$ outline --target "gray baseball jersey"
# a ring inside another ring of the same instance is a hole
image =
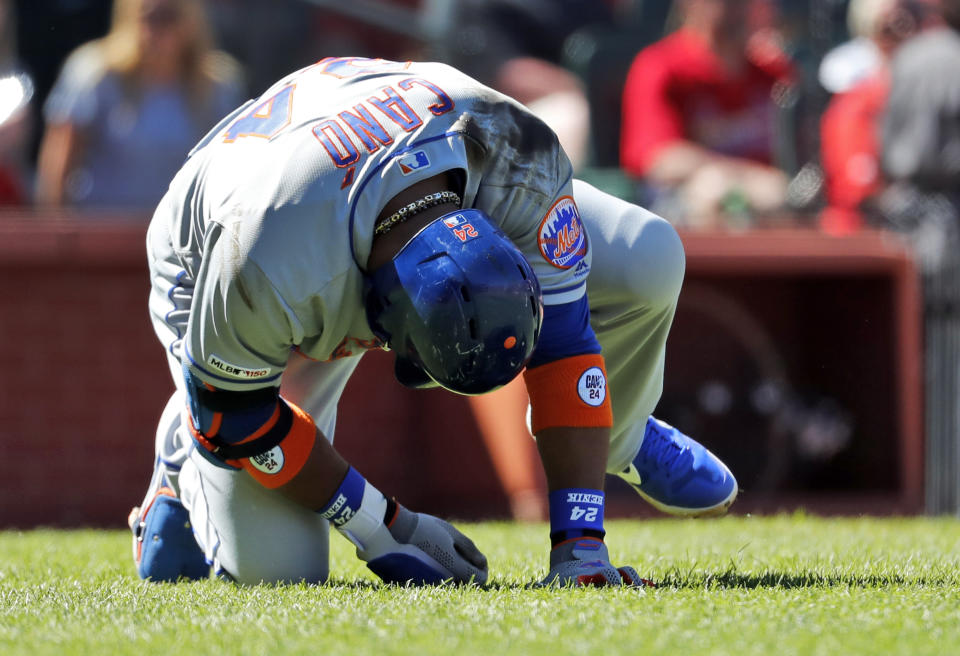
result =
[[[444,171],[460,168],[465,174],[463,206],[485,210],[527,256],[540,280],[546,304],[568,303],[582,297],[591,261],[588,239],[572,197],[571,168],[553,133],[521,105],[445,65],[333,57],[291,74],[226,118],[196,146],[153,216],[149,238],[155,291],[161,278],[169,290],[166,299],[151,300],[155,314],[172,301],[180,311],[163,315],[171,334],[160,336],[166,346],[202,380],[219,388],[240,390],[277,384],[292,350],[319,361],[354,355],[378,345],[367,323],[362,301],[363,267],[370,252],[374,221],[387,202],[405,187]]]

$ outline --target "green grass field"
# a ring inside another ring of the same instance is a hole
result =
[[[872,519],[828,520],[797,515],[769,518],[745,517],[708,521],[608,521],[608,542],[617,562],[632,564],[659,583],[658,589],[530,589],[526,586],[546,572],[545,526],[491,523],[462,526],[491,560],[491,585],[486,589],[446,587],[416,589],[378,586],[339,535],[332,537],[332,580],[328,585],[243,588],[217,581],[158,585],[141,582],[133,573],[125,531],[64,531],[0,532],[0,654],[234,654],[427,655],[576,654],[580,655],[723,654],[960,654],[960,521],[944,519]]]

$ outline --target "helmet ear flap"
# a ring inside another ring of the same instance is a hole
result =
[[[412,361],[406,358],[401,357],[397,357],[395,361],[395,376],[400,383],[406,387],[414,389],[431,389],[439,387],[439,384],[435,381],[420,367]]]
[[[417,351],[401,333],[403,327],[395,324],[398,310],[391,301],[389,293],[399,281],[395,267],[392,262],[386,264],[364,280],[364,300],[369,325],[372,331],[387,347],[398,351],[395,358],[395,376],[400,383],[406,387],[414,389],[430,389],[440,386],[420,366],[409,357]],[[400,345],[400,340],[407,341],[406,348]]]
[[[376,337],[389,346],[394,337],[390,319],[392,303],[390,296],[391,292],[400,284],[393,262],[389,262],[364,278],[364,304],[369,327]]]

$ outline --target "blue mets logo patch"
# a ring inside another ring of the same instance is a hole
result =
[[[406,176],[417,170],[430,167],[430,162],[425,151],[420,150],[403,157],[398,160],[401,173]]]
[[[587,252],[587,238],[578,210],[573,198],[569,196],[562,196],[547,213],[539,227],[538,244],[542,256],[555,267],[568,270],[582,260]]]

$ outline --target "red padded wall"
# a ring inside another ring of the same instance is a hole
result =
[[[155,424],[173,387],[163,353],[153,333],[147,310],[148,279],[143,225],[126,222],[22,221],[12,219],[0,222],[0,447],[0,527],[59,526],[122,526],[129,508],[140,500],[151,473]],[[390,357],[382,352],[367,355],[348,386],[340,413],[336,442],[339,449],[382,490],[417,509],[462,517],[502,516],[509,509],[464,399],[441,393],[414,393],[393,383]]]

